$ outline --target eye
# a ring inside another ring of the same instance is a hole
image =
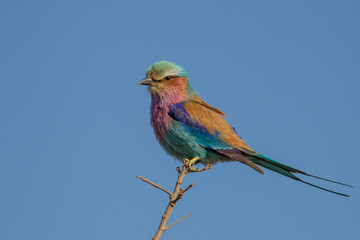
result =
[[[176,75],[169,75],[163,78],[166,80],[171,80],[173,78],[179,77]]]

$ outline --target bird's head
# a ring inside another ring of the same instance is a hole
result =
[[[194,90],[191,87],[188,80],[186,70],[185,72],[184,68],[171,62],[165,61],[156,62],[156,63],[149,67],[146,73],[146,78],[138,83],[140,85],[145,85],[149,86],[149,90],[153,96],[157,96],[175,94],[183,94],[187,95],[192,94],[196,94]]]

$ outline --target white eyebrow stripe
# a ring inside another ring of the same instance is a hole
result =
[[[179,74],[175,71],[169,71],[165,72],[166,73],[162,76],[164,77],[169,76],[176,76]]]

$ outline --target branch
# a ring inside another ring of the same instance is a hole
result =
[[[182,167],[177,167],[176,169],[178,173],[178,176],[173,193],[150,181],[140,176],[136,176],[136,177],[141,179],[141,180],[150,184],[156,188],[157,188],[167,193],[170,197],[170,199],[164,214],[162,215],[162,219],[159,226],[157,231],[154,237],[150,234],[149,234],[152,239],[153,240],[159,240],[163,233],[165,231],[176,224],[188,217],[192,214],[192,212],[185,216],[174,223],[168,226],[166,226],[167,222],[176,203],[178,201],[182,198],[184,193],[194,186],[195,183],[190,184],[185,190],[179,188],[182,184],[184,176],[188,173],[195,172],[202,172],[211,168],[212,164],[209,164],[205,167],[203,169],[192,171],[194,170],[187,169],[189,168],[184,159]]]
[[[166,230],[178,223],[191,215],[193,212],[190,212],[190,213],[177,221],[170,225],[165,228],[165,230]]]
[[[190,173],[197,172],[201,172],[211,169],[212,165],[213,164],[207,164],[204,168],[193,171],[187,171]]]
[[[195,183],[194,181],[193,183],[188,186],[183,192],[185,193],[187,191],[196,184]]]
[[[136,176],[134,177],[139,178],[143,181],[146,182],[159,189],[165,192],[171,197],[172,193],[171,192],[156,184],[140,176]]]

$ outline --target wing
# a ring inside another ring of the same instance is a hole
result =
[[[226,116],[221,111],[207,104],[201,98],[196,98],[181,103],[175,104],[170,107],[169,116],[181,123],[185,126],[187,131],[191,133],[195,138],[198,144],[205,148],[212,150],[222,155],[245,164],[251,167],[262,174],[264,173],[255,165],[255,163],[266,168],[291,178],[309,185],[332,193],[348,197],[348,195],[326,189],[302,180],[294,175],[292,173],[299,173],[308,176],[343,185],[352,187],[350,185],[311,175],[299,170],[280,163],[274,160],[256,152],[249,147],[236,133],[232,127],[228,124],[222,116]]]
[[[175,120],[181,123],[185,126],[187,131],[191,133],[195,138],[198,144],[205,148],[212,150],[231,159],[241,162],[251,167],[257,171],[263,173],[253,162],[246,157],[243,153],[256,154],[234,131],[233,129],[225,120],[221,115],[225,115],[221,111],[207,104],[202,99],[195,99],[172,105],[169,110],[169,116]]]

